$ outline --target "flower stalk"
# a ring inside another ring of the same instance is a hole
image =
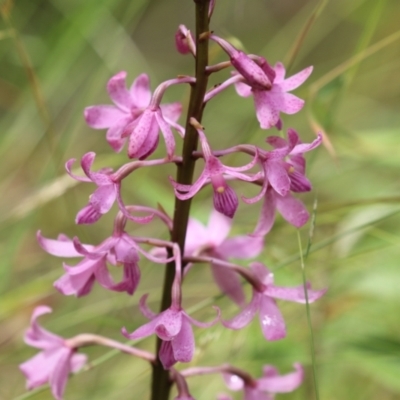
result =
[[[207,87],[208,77],[206,69],[208,65],[208,39],[203,39],[201,34],[209,31],[209,17],[208,13],[210,0],[195,0],[196,18],[196,23],[195,40],[196,44],[195,73],[196,82],[192,84],[188,112],[186,119],[185,136],[183,144],[182,161],[177,167],[177,174],[176,181],[181,184],[192,184],[195,164],[196,160],[192,157],[192,153],[197,150],[198,138],[197,130],[191,125],[190,120],[192,117],[201,122],[204,107],[203,102]],[[191,203],[191,199],[182,201],[176,197],[173,221],[173,230],[171,234],[171,241],[178,244],[182,254],[184,254],[185,239]],[[151,400],[168,400],[171,384],[169,371],[165,371],[159,359],[159,357],[153,367],[151,390]],[[175,275],[175,261],[167,264],[164,280],[162,299],[160,312],[166,310],[171,304],[171,290]],[[159,354],[162,343],[161,339],[157,337],[156,354]]]

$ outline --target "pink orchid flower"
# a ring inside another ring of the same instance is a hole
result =
[[[274,400],[274,393],[286,393],[291,392],[300,386],[304,377],[304,372],[302,367],[299,363],[294,364],[295,371],[281,376],[275,367],[268,365],[264,366],[263,371],[263,375],[261,378],[254,380],[253,385],[246,384],[243,379],[236,375],[224,373],[223,375],[225,383],[230,390],[235,391],[243,390],[244,394],[244,400]],[[231,397],[226,395],[222,395],[217,399],[222,400],[231,400]]]
[[[177,362],[190,362],[193,357],[195,346],[192,324],[205,328],[213,326],[219,319],[220,313],[219,309],[217,309],[218,314],[215,320],[208,323],[203,323],[192,318],[175,302],[169,308],[157,315],[147,307],[146,302],[148,295],[144,295],[140,301],[140,309],[143,315],[151,321],[140,327],[130,334],[127,331],[125,327],[122,330],[123,335],[132,340],[143,338],[155,334],[163,341],[160,350],[159,357],[165,369],[169,369]]]
[[[232,258],[245,259],[256,257],[260,254],[263,248],[264,241],[262,237],[257,237],[245,235],[228,238],[232,223],[231,219],[214,210],[212,210],[207,227],[194,219],[189,219],[185,244],[185,256],[198,255],[207,255],[214,258],[225,260]],[[241,283],[236,272],[230,270],[217,265],[212,264],[211,268],[214,279],[220,289],[239,305],[244,305],[245,299]]]
[[[288,114],[294,114],[300,111],[304,105],[304,101],[296,96],[288,92],[295,89],[305,82],[312,72],[313,66],[308,67],[289,78],[285,79],[285,69],[282,63],[277,63],[273,68],[269,66],[265,59],[259,57],[264,67],[262,69],[267,77],[273,80],[272,85],[270,89],[264,89],[254,85],[251,81],[245,78],[245,83],[241,82],[236,83],[235,86],[238,94],[243,97],[247,97],[253,94],[255,105],[257,118],[262,129],[268,129],[275,126],[281,128],[280,112]],[[272,68],[273,73],[269,72]]]
[[[40,326],[36,321],[39,316],[52,312],[51,308],[44,306],[37,306],[34,311],[31,318],[31,326],[27,331],[24,338],[25,343],[42,351],[32,358],[20,365],[20,369],[27,378],[27,390],[33,389],[48,382],[51,388],[52,393],[55,399],[62,400],[68,377],[71,372],[76,372],[82,368],[87,360],[86,355],[76,353],[74,349],[67,346],[64,339],[59,336],[49,332]]]
[[[259,318],[262,331],[265,338],[270,341],[282,339],[286,336],[286,329],[283,317],[276,303],[275,299],[280,299],[300,303],[306,303],[306,299],[303,285],[295,287],[280,287],[274,285],[273,274],[263,264],[255,262],[251,264],[251,268],[254,273],[262,283],[264,287],[263,291],[258,291],[253,288],[253,296],[251,301],[240,313],[230,320],[226,321],[222,320],[222,323],[225,327],[236,330],[240,329],[248,325],[252,320],[257,312],[259,312]],[[324,295],[327,289],[317,290],[311,290],[311,286],[307,283],[307,290],[308,302],[312,303]]]
[[[151,111],[148,107],[151,101],[151,94],[148,74],[141,74],[135,79],[130,89],[126,89],[126,72],[122,71],[111,78],[107,85],[107,90],[114,105],[100,105],[87,107],[84,113],[87,124],[94,129],[108,129],[106,138],[111,147],[117,152],[121,151],[128,136],[129,138],[129,157],[143,159],[150,155],[157,148],[158,138],[158,132],[160,128],[167,137],[170,145],[171,137],[169,123],[174,124],[180,116],[182,107],[179,103],[165,104]]]
[[[215,209],[228,217],[233,218],[238,206],[238,198],[235,192],[226,182],[223,175],[227,175],[240,180],[251,181],[258,179],[258,175],[250,176],[242,173],[242,171],[247,171],[256,165],[258,157],[257,153],[251,162],[244,166],[240,167],[226,167],[218,158],[213,155],[203,130],[196,126],[201,144],[205,163],[204,169],[197,181],[191,185],[187,185],[176,183],[170,176],[170,180],[175,190],[175,196],[181,200],[186,200],[191,198],[201,190],[207,183],[211,183],[213,190],[213,200]]]
[[[96,184],[97,188],[94,193],[90,196],[88,205],[78,212],[75,220],[77,224],[91,224],[99,220],[101,216],[107,213],[111,208],[116,200],[122,212],[132,220],[138,223],[149,223],[153,217],[152,215],[141,217],[132,216],[126,209],[121,196],[120,189],[120,182],[114,182],[112,178],[112,168],[105,168],[95,171],[91,170],[96,155],[93,151],[84,155],[81,160],[81,165],[86,177],[82,177],[75,175],[72,171],[72,166],[76,159],[70,159],[65,166],[68,173],[73,179],[82,182],[90,182]]]
[[[272,227],[275,219],[275,210],[279,211],[285,220],[294,226],[299,228],[305,224],[309,218],[309,214],[303,203],[300,200],[293,198],[290,192],[305,192],[311,190],[311,184],[305,175],[305,159],[303,154],[314,149],[320,145],[322,141],[322,136],[320,135],[312,142],[308,144],[301,143],[297,132],[292,129],[288,129],[288,140],[275,136],[270,137],[265,140],[275,148],[271,151],[266,151],[259,149],[260,158],[265,159],[262,163],[264,174],[264,179],[262,188],[259,194],[251,199],[243,198],[243,201],[249,204],[256,202],[263,198],[264,202],[262,207],[261,214],[253,235],[266,235]]]
[[[108,290],[120,292],[126,292],[131,295],[134,293],[140,280],[140,270],[138,264],[140,252],[147,258],[154,262],[161,263],[165,263],[169,259],[156,257],[140,248],[140,247],[131,236],[124,232],[116,232],[97,246],[81,244],[77,238],[71,240],[64,235],[60,235],[57,240],[44,238],[39,231],[37,237],[40,246],[48,253],[58,257],[83,257],[83,260],[75,266],[70,266],[64,263],[65,274],[53,284],[63,295],[74,295],[80,297],[89,294],[95,281]],[[123,265],[123,279],[118,283],[114,282],[108,270],[107,263],[114,265]]]

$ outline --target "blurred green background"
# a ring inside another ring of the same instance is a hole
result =
[[[311,211],[314,200],[318,200],[311,250],[306,262],[306,274],[316,288],[330,286],[327,295],[311,307],[318,383],[321,400],[379,399],[384,400],[400,398],[400,228],[399,131],[400,119],[400,33],[399,28],[400,4],[398,0],[333,0],[329,1],[289,0],[218,0],[211,27],[218,35],[239,41],[246,51],[265,56],[272,63],[282,60],[290,65],[289,75],[314,64],[314,74],[295,94],[308,100],[303,112],[282,118],[286,127],[296,127],[305,142],[314,139],[316,130],[324,130],[327,145],[308,155],[308,174],[314,185],[313,192],[301,197]],[[6,0],[1,2],[0,51],[0,195],[0,293],[0,399],[13,399],[24,394],[25,379],[16,366],[37,353],[22,341],[33,308],[40,303],[53,306],[53,314],[40,319],[45,327],[66,338],[82,332],[95,332],[122,341],[121,326],[131,331],[145,321],[136,307],[142,293],[151,292],[150,305],[157,309],[164,267],[142,261],[142,279],[138,292],[131,298],[124,294],[109,293],[98,286],[85,298],[62,297],[51,285],[62,273],[61,260],[45,254],[36,243],[35,232],[40,228],[45,236],[54,238],[59,232],[78,237],[84,242],[96,244],[111,234],[112,211],[93,226],[75,226],[74,218],[93,190],[93,185],[78,185],[64,173],[64,162],[73,157],[79,159],[87,151],[97,152],[96,167],[110,166],[117,168],[126,161],[125,151],[113,155],[105,140],[105,131],[93,131],[85,125],[82,115],[84,106],[110,103],[105,88],[108,78],[122,70],[128,71],[128,84],[142,71],[150,74],[153,88],[163,80],[193,71],[193,58],[176,54],[173,36],[179,23],[193,28],[193,2],[188,0],[34,0]],[[215,365],[228,361],[259,376],[263,364],[275,364],[283,372],[289,372],[294,361],[302,362],[306,369],[305,384],[294,393],[276,396],[283,399],[316,399],[313,384],[309,333],[304,305],[280,303],[288,328],[288,338],[275,344],[264,341],[257,321],[239,333],[217,327],[196,332],[197,350],[193,365]],[[150,370],[144,362],[100,348],[86,348],[94,367],[69,380],[65,399],[148,399]],[[241,142],[263,145],[267,132],[260,130],[255,119],[252,100],[237,97],[232,88],[208,104],[203,122],[215,150]],[[277,284],[295,285],[302,282],[296,231],[279,217],[259,259],[274,269]],[[174,198],[166,176],[175,172],[173,167],[136,172],[124,185],[125,202],[155,206],[159,202],[171,213]],[[192,315],[202,321],[212,317],[211,302],[220,305],[226,318],[237,310],[226,300],[203,301],[218,294],[206,266],[198,268],[190,273],[185,284],[186,306],[205,303]],[[218,375],[190,379],[192,391],[197,400],[212,399],[226,388]],[[253,230],[261,204],[252,207],[240,204],[232,234],[244,234]],[[193,215],[206,223],[211,207],[210,190],[204,190],[193,203]],[[132,234],[167,236],[156,222],[145,227],[130,226]],[[188,91],[181,87],[167,92],[166,101],[187,101]],[[214,44],[210,52],[213,63],[226,59]],[[48,388],[28,396],[33,399],[52,399]],[[304,250],[309,240],[309,226],[301,230]],[[237,185],[238,192],[249,196],[257,190]],[[139,345],[152,350],[155,341],[152,337]],[[222,72],[211,82],[220,82],[228,73]],[[232,165],[244,160],[231,158]]]

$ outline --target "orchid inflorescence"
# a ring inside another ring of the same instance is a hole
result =
[[[229,60],[216,65],[206,65],[193,76],[180,76],[162,83],[151,94],[149,77],[145,72],[136,78],[130,88],[126,87],[127,72],[119,72],[108,81],[107,90],[114,105],[97,105],[85,108],[84,114],[87,124],[94,129],[107,129],[106,140],[115,152],[121,152],[126,144],[129,161],[116,170],[107,167],[96,171],[92,168],[96,155],[92,152],[83,155],[80,165],[85,176],[76,175],[72,169],[75,159],[67,161],[66,170],[71,177],[81,182],[92,183],[97,187],[76,217],[76,224],[94,224],[117,203],[118,209],[111,235],[99,244],[84,244],[78,238],[59,235],[57,239],[45,238],[39,230],[37,237],[40,246],[48,253],[61,258],[82,258],[75,266],[64,264],[64,273],[53,285],[62,295],[87,296],[96,282],[105,289],[133,295],[141,281],[140,258],[144,257],[154,263],[166,264],[173,274],[170,287],[169,304],[163,304],[159,313],[152,312],[146,305],[148,293],[139,300],[140,312],[150,321],[131,332],[124,326],[120,332],[129,339],[139,339],[155,334],[158,338],[158,354],[153,354],[95,334],[82,334],[66,339],[46,331],[37,322],[38,317],[52,310],[45,305],[34,309],[30,327],[25,336],[25,343],[41,350],[39,354],[19,366],[27,379],[27,388],[31,389],[48,382],[55,399],[62,399],[69,374],[77,371],[85,365],[87,357],[77,351],[84,346],[96,344],[112,347],[151,363],[155,372],[167,375],[167,389],[158,397],[153,394],[153,399],[168,399],[170,385],[175,384],[178,392],[176,399],[193,399],[187,381],[190,376],[215,373],[221,374],[229,390],[243,390],[245,399],[273,399],[275,393],[293,391],[303,381],[303,370],[300,364],[294,364],[294,372],[281,376],[273,366],[265,365],[261,378],[255,379],[245,371],[227,364],[215,367],[194,367],[178,371],[174,365],[192,361],[195,348],[193,325],[207,328],[219,322],[226,328],[236,330],[247,326],[258,312],[262,334],[269,341],[283,339],[287,333],[284,320],[275,299],[302,303],[313,302],[322,296],[326,290],[312,290],[310,284],[293,287],[281,287],[274,284],[273,273],[260,262],[253,262],[247,267],[231,262],[231,259],[250,259],[259,256],[264,246],[264,238],[272,229],[277,211],[296,228],[302,227],[309,219],[308,210],[294,194],[311,191],[311,184],[305,175],[305,153],[316,148],[322,141],[321,134],[311,143],[302,143],[295,129],[288,129],[286,139],[280,136],[267,136],[266,141],[271,147],[240,143],[225,150],[214,150],[211,145],[212,135],[206,133],[200,121],[205,106],[218,94],[233,85],[240,97],[253,96],[257,119],[261,129],[282,128],[281,114],[295,114],[303,108],[304,101],[289,92],[302,84],[312,72],[311,66],[285,80],[285,69],[281,62],[272,67],[264,57],[247,54],[208,30],[200,30],[194,35],[182,24],[175,36],[177,50],[182,54],[192,54],[198,66],[201,51],[206,60],[208,41],[214,42],[229,56]],[[216,318],[208,323],[195,320],[182,308],[182,286],[184,276],[199,263],[209,263],[216,286],[242,309],[230,321],[221,317],[221,310],[215,306]],[[175,163],[179,170],[176,178],[168,177],[176,200],[175,214],[172,218],[160,207],[128,204],[122,199],[121,188],[124,180],[138,168],[162,166]],[[228,237],[240,198],[231,185],[231,181],[241,181],[261,187],[259,194],[252,198],[241,196],[244,203],[252,204],[262,200],[261,214],[253,230],[246,235]],[[212,188],[213,209],[207,226],[181,215],[181,204],[187,204],[201,189]],[[178,103],[163,104],[163,95],[170,86],[178,84],[190,85],[192,90],[186,126],[178,124],[183,106]],[[133,223],[148,224],[160,218],[172,240],[130,235],[127,225]],[[207,91],[207,76],[233,66],[231,77]],[[227,166],[222,161],[224,156],[241,151],[252,158],[243,166]],[[207,27],[216,1],[195,1],[200,15],[209,12],[202,20]],[[181,172],[201,159],[205,164],[196,182]],[[162,158],[150,158],[159,146],[160,131],[165,141],[166,155]],[[252,299],[247,305],[240,276],[252,286]],[[124,273],[121,281],[115,282],[110,270],[121,265]],[[174,130],[183,142],[183,155],[176,155]],[[218,399],[231,399],[228,394],[219,394]],[[200,151],[196,149],[197,137],[200,142]],[[144,250],[143,245],[152,246],[150,251]]]

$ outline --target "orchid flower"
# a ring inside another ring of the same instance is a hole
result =
[[[134,81],[130,89],[128,90],[125,82],[127,73],[123,71],[115,75],[108,81],[107,90],[114,105],[100,105],[87,107],[84,113],[85,119],[88,125],[95,129],[108,129],[106,138],[111,147],[117,152],[121,151],[128,136],[130,137],[130,145],[129,156],[132,158],[136,157],[140,159],[145,158],[153,152],[158,142],[158,129],[170,129],[165,127],[166,121],[176,122],[180,116],[182,107],[179,102],[159,106],[154,114],[147,110],[152,98],[150,89],[149,78],[147,74],[141,74]],[[146,135],[143,133],[147,128]],[[142,115],[147,111],[144,117]]]
[[[91,224],[99,220],[102,215],[107,213],[111,208],[116,200],[126,216],[130,213],[126,209],[121,197],[120,186],[120,182],[115,182],[112,178],[112,169],[108,168],[104,168],[95,172],[91,170],[96,155],[93,151],[84,155],[81,160],[81,165],[86,177],[81,177],[74,174],[71,169],[75,159],[70,159],[65,166],[68,173],[73,179],[82,182],[92,182],[98,186],[94,193],[90,196],[88,205],[78,212],[76,219],[76,224]],[[152,215],[140,217],[130,215],[130,219],[138,223],[148,223],[153,217]]]
[[[218,259],[227,260],[231,258],[246,259],[258,256],[262,250],[264,241],[262,237],[257,237],[246,235],[229,238],[227,237],[231,228],[232,220],[216,211],[212,210],[207,227],[194,219],[189,219],[185,244],[185,256],[196,255],[207,255]],[[220,289],[239,305],[244,305],[245,300],[242,286],[237,274],[233,271],[215,264],[210,264],[214,279]]]
[[[253,288],[253,296],[250,302],[240,313],[230,320],[226,321],[222,320],[222,324],[226,327],[235,330],[240,329],[248,325],[252,320],[257,312],[259,312],[259,318],[262,331],[265,338],[270,341],[282,339],[286,336],[286,326],[282,315],[276,303],[275,299],[280,299],[300,303],[311,303],[323,296],[327,289],[317,290],[311,290],[311,286],[307,283],[307,298],[306,300],[304,286],[302,285],[295,287],[280,287],[274,285],[273,274],[261,263],[256,262],[251,264],[251,268],[253,272],[263,284],[264,288],[261,292]]]
[[[91,246],[80,243],[78,238],[70,239],[63,235],[56,240],[46,238],[41,235],[40,230],[37,234],[37,239],[41,247],[47,252],[58,257],[83,257],[83,260],[75,266],[64,265],[65,274],[53,284],[63,295],[74,295],[80,297],[89,294],[96,279],[102,287],[112,291],[125,292],[131,295],[134,293],[140,280],[140,270],[138,264],[140,253],[153,262],[164,263],[170,259],[156,257],[140,248],[135,239],[125,232],[116,230],[112,236],[106,239],[99,246]],[[107,263],[114,265],[123,265],[123,279],[118,283],[114,282],[107,268]]]
[[[246,171],[252,168],[256,164],[258,157],[257,153],[249,164],[241,167],[226,167],[218,158],[213,155],[203,130],[198,123],[194,119],[193,124],[197,129],[203,152],[205,166],[203,171],[197,181],[192,185],[186,185],[175,182],[170,176],[170,180],[175,190],[175,196],[181,200],[186,200],[191,198],[203,188],[210,181],[213,188],[213,200],[215,209],[228,217],[233,218],[238,206],[238,198],[235,192],[226,182],[223,175],[227,175],[240,180],[251,181],[258,179],[258,175],[249,176],[241,172]]]
[[[237,375],[225,373],[223,375],[224,380],[228,388],[233,391],[243,390],[244,394],[244,400],[274,400],[274,393],[286,393],[291,392],[300,386],[304,377],[304,372],[302,367],[299,363],[294,364],[295,371],[281,376],[275,367],[268,365],[264,366],[263,371],[263,375],[260,379],[253,380],[250,385]],[[228,396],[224,397],[220,396],[219,399],[229,400],[232,397]]]
[[[68,376],[72,372],[76,372],[82,368],[87,360],[86,355],[76,353],[74,348],[68,347],[66,342],[63,338],[48,331],[41,327],[36,321],[39,316],[52,312],[51,308],[44,306],[37,306],[34,311],[31,318],[31,326],[27,331],[24,338],[25,343],[42,351],[34,357],[23,363],[19,367],[27,379],[27,389],[33,389],[48,382],[51,388],[52,393],[55,399],[62,400]]]

